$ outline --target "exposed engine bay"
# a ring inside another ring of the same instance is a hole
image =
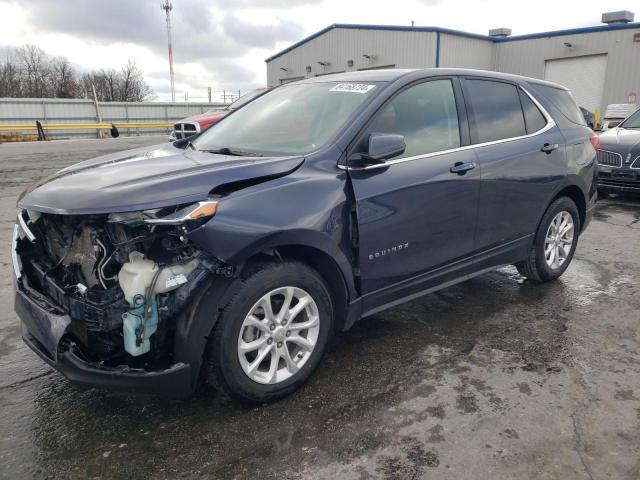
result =
[[[19,214],[19,222],[27,233],[18,243],[16,249],[23,269],[20,281],[31,297],[60,314],[67,314],[71,319],[66,336],[68,342],[73,342],[85,360],[109,366],[127,365],[132,367],[153,369],[171,364],[173,337],[176,319],[194,290],[218,264],[193,245],[185,236],[188,231],[199,226],[208,219],[206,215],[185,218],[183,205],[167,209],[99,215],[57,215],[23,211]]]

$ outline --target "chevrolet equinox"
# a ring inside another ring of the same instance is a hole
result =
[[[262,402],[282,397],[299,387],[320,363],[331,330],[345,331],[358,320],[411,299],[509,264],[533,282],[548,282],[561,276],[572,260],[579,237],[591,219],[596,200],[596,155],[599,145],[567,88],[532,78],[472,70],[428,69],[354,72],[312,78],[280,86],[236,110],[208,130],[190,139],[89,159],[39,181],[20,195],[12,248],[15,277],[15,309],[21,320],[23,340],[46,362],[77,384],[138,392],[188,396],[201,378],[241,401]]]

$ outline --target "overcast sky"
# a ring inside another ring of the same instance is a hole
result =
[[[438,26],[486,34],[489,28],[506,26],[513,29],[513,35],[600,24],[601,12],[628,9],[634,11],[635,1],[569,0],[536,0],[526,2],[511,0],[247,0],[173,0],[174,52],[177,99],[183,99],[187,91],[191,100],[205,99],[208,85],[217,90],[248,90],[266,84],[266,68],[264,59],[297,41],[333,23],[365,23],[407,25],[413,20],[417,26]],[[142,68],[148,82],[161,100],[170,99],[165,22],[159,0],[0,0],[0,47],[30,43],[37,45],[52,55],[65,55],[80,70],[119,67],[132,57]]]

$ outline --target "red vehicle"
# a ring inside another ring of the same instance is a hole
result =
[[[268,88],[261,88],[253,91],[242,96],[229,105],[221,109],[211,110],[201,114],[191,116],[181,120],[174,125],[174,128],[170,136],[170,141],[182,140],[190,137],[207,129],[216,123],[233,111],[248,103],[269,90]]]

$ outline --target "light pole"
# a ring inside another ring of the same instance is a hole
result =
[[[170,13],[173,7],[171,1],[172,0],[165,0],[161,2],[161,9],[165,11],[166,15],[167,32],[168,40],[168,52],[169,56],[170,76],[171,90],[172,102],[175,102],[174,72],[173,65],[172,45],[171,28],[171,24]]]

